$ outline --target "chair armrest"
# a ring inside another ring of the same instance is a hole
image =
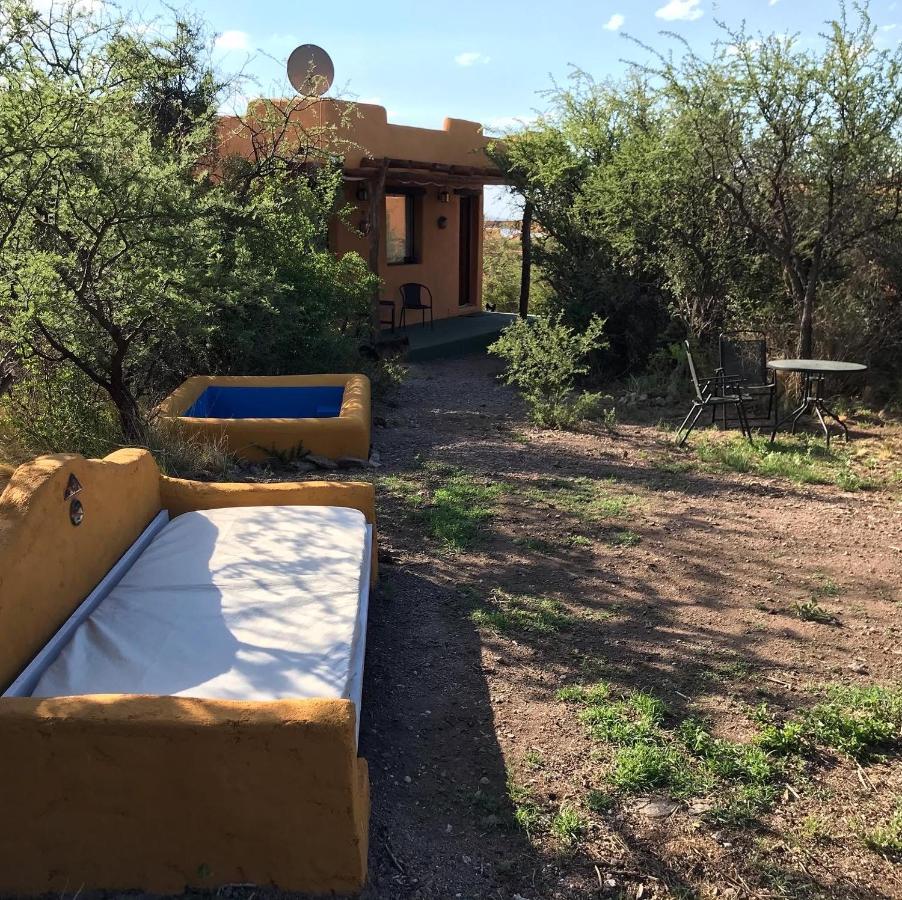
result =
[[[724,375],[722,370],[717,370],[715,375],[706,379],[700,379],[699,384],[703,391],[712,386],[716,390],[732,387],[738,389],[741,384],[742,380],[741,376],[732,376]]]

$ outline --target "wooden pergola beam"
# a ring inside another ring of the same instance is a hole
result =
[[[413,170],[433,172],[464,176],[479,176],[489,178],[503,178],[501,171],[494,166],[470,166],[404,159],[388,158],[387,162],[389,170]],[[361,161],[359,168],[363,170],[378,168],[380,161],[365,156]]]
[[[424,171],[411,171],[387,170],[387,180],[390,185],[430,186],[467,187],[475,188],[488,184],[506,184],[505,179],[501,176],[489,176],[481,175],[469,176],[455,175],[436,172],[431,174]],[[349,181],[369,181],[378,173],[379,169],[365,168],[345,169],[343,175]]]

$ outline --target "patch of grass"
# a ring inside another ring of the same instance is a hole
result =
[[[447,463],[429,460],[419,464],[424,475],[418,478],[401,475],[384,475],[379,480],[380,486],[417,513],[430,537],[449,550],[460,551],[470,548],[479,540],[485,526],[495,513],[496,502],[503,490],[502,484],[489,482],[473,474],[464,472]]]
[[[630,547],[638,545],[641,541],[641,536],[637,533],[628,529],[617,529],[608,535],[608,541],[611,545],[616,546]]]
[[[865,832],[863,838],[865,845],[873,851],[886,855],[897,856],[902,853],[902,802],[893,814],[885,824],[877,826]]]
[[[574,806],[562,804],[557,813],[552,819],[550,825],[550,831],[564,847],[569,849],[574,847],[585,832],[587,827],[586,821]]]
[[[858,760],[864,760],[881,752],[902,748],[902,687],[832,685],[823,689],[828,698],[804,714],[803,723],[811,738],[823,745],[844,753]]]
[[[524,762],[527,767],[534,770],[539,770],[545,768],[545,761],[542,755],[538,750],[530,749],[524,754]]]
[[[520,491],[521,496],[540,504],[548,506],[590,523],[621,517],[638,504],[640,499],[637,494],[625,492],[619,487],[614,479],[594,479],[579,477],[575,478],[546,478],[522,487]]]
[[[588,728],[594,738],[621,745],[654,742],[658,740],[665,707],[661,701],[643,692],[638,692],[621,700],[613,700],[606,696],[602,698],[585,701],[585,707],[580,714],[580,719]]]
[[[841,588],[829,576],[819,576],[819,580],[812,590],[812,596],[817,598],[830,597],[837,597],[842,593]]]
[[[707,468],[717,471],[748,473],[785,478],[797,484],[830,484],[848,491],[873,489],[881,485],[869,474],[864,474],[850,449],[844,444],[832,444],[830,450],[826,449],[822,436],[786,435],[772,445],[761,437],[751,445],[740,435],[735,433],[722,433],[711,430],[698,433],[691,441],[699,462]]]
[[[407,476],[395,475],[384,475],[379,478],[378,484],[381,488],[394,497],[408,505],[417,506],[421,505],[424,492],[424,485],[418,480]]]
[[[774,784],[741,784],[736,788],[727,792],[722,801],[709,811],[707,815],[708,820],[718,824],[738,827],[752,824],[773,805],[779,794],[779,787]]]
[[[715,737],[701,721],[690,718],[671,724],[664,704],[657,698],[643,691],[617,696],[606,682],[588,686],[570,685],[557,691],[558,700],[579,705],[579,717],[591,736],[611,747],[607,779],[618,793],[630,794],[663,791],[675,799],[703,794],[715,797],[718,803],[706,816],[712,822],[737,826],[750,823],[773,805],[785,785],[817,747],[833,747],[860,757],[867,748],[898,746],[902,732],[902,694],[881,688],[828,688],[828,701],[817,705],[797,719],[780,724],[762,706],[753,714],[759,729],[751,741],[741,742]]]
[[[700,722],[689,718],[678,726],[677,736],[695,757],[705,762],[707,769],[718,777],[750,783],[765,784],[773,780],[775,776],[781,772],[782,766],[763,748],[754,744],[744,744],[722,739],[714,738]]]
[[[208,439],[184,434],[177,427],[156,421],[146,432],[146,446],[153,454],[161,470],[169,476],[201,480],[234,480],[236,470],[240,468],[240,460],[229,450],[224,436],[218,436]]]
[[[592,541],[582,535],[570,534],[561,536],[554,541],[532,537],[521,537],[514,540],[515,544],[531,552],[542,553],[549,555],[559,555],[567,549],[581,547],[591,546]]]
[[[561,545],[539,538],[525,537],[527,538],[516,538],[513,542],[517,545],[532,553],[541,553],[549,555],[555,555],[561,552],[562,548]]]
[[[608,792],[595,789],[591,789],[588,794],[586,802],[589,809],[596,814],[601,814],[606,812],[613,808],[616,804],[616,798]]]
[[[835,625],[839,622],[834,616],[821,606],[815,600],[811,599],[801,603],[796,602],[793,606],[793,611],[800,620],[814,622],[821,624]]]
[[[462,473],[456,473],[447,477],[444,483],[432,492],[431,504],[426,510],[426,522],[430,535],[450,549],[461,551],[467,549],[476,543],[484,526],[494,515],[495,503],[501,492],[501,485],[481,482],[473,476]]]
[[[822,819],[814,815],[808,815],[802,822],[799,830],[801,835],[805,838],[811,841],[819,841],[829,837],[829,829],[827,823]]]
[[[544,817],[542,809],[533,797],[531,791],[527,787],[520,785],[509,779],[507,786],[508,793],[513,809],[513,818],[516,825],[530,837],[537,832],[543,822]]]
[[[609,779],[614,786],[626,792],[637,793],[655,789],[668,788],[674,796],[684,795],[693,782],[687,770],[686,757],[674,747],[648,743],[636,743],[619,748],[615,753]]]
[[[755,717],[760,726],[754,742],[766,752],[782,756],[805,756],[809,754],[812,748],[809,736],[803,723],[796,721],[778,723],[769,715],[766,706],[762,705],[755,713]]]
[[[510,594],[495,588],[490,595],[490,605],[479,607],[471,612],[471,621],[478,627],[492,630],[504,634],[510,634],[526,632],[542,635],[552,634],[572,625],[572,618],[558,601],[550,598]]]

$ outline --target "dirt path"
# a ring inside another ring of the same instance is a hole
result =
[[[623,801],[592,811],[585,798],[604,788],[605,757],[570,706],[554,698],[561,685],[604,680],[620,691],[645,690],[666,702],[670,715],[702,717],[716,735],[740,740],[750,729],[749,709],[766,701],[778,715],[806,702],[810,685],[838,681],[863,684],[902,682],[902,515],[898,499],[881,492],[856,493],[744,475],[710,475],[661,468],[655,460],[666,448],[663,434],[652,426],[622,425],[615,435],[554,434],[530,428],[517,396],[494,381],[496,365],[481,357],[414,367],[374,434],[386,477],[378,502],[382,571],[370,614],[361,751],[370,764],[372,802],[370,882],[365,898],[714,897],[902,897],[900,868],[863,845],[861,830],[890,816],[902,791],[899,758],[869,765],[863,778],[850,762],[832,759],[807,773],[803,787],[789,787],[754,826],[713,828],[684,803],[657,819]],[[426,487],[452,472],[478,483],[501,485],[494,516],[472,547],[460,553],[444,548],[423,524]],[[474,624],[473,609],[497,591],[548,598],[567,625],[553,633],[498,633]],[[562,806],[580,811],[579,836],[568,845],[548,822]],[[804,621],[792,610],[814,598],[839,624]],[[601,484],[603,515],[586,515],[584,493]],[[390,489],[392,475],[408,492]]]

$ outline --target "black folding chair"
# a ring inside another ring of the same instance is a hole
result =
[[[767,369],[768,354],[766,337],[763,333],[755,331],[735,331],[721,334],[719,340],[720,371],[726,376],[739,378],[739,389],[745,401],[767,401],[767,410],[765,420],[769,422],[773,412],[776,393],[776,375]],[[723,427],[726,428],[727,406],[722,406],[721,411]]]
[[[693,401],[692,406],[676,433],[679,447],[684,445],[689,435],[695,426],[702,412],[708,408],[712,409],[715,415],[718,408],[731,405],[735,407],[742,432],[751,444],[752,436],[745,410],[743,398],[739,390],[739,378],[726,376],[720,370],[711,378],[699,380],[689,343],[685,341],[687,360],[696,397]]]
[[[402,303],[399,323],[402,328],[405,323],[405,314],[407,310],[422,311],[422,324],[425,325],[427,310],[429,314],[430,328],[434,327],[433,316],[433,298],[430,290],[426,285],[418,283],[406,283],[401,285],[400,292]],[[425,302],[424,293],[428,296],[428,303]]]

